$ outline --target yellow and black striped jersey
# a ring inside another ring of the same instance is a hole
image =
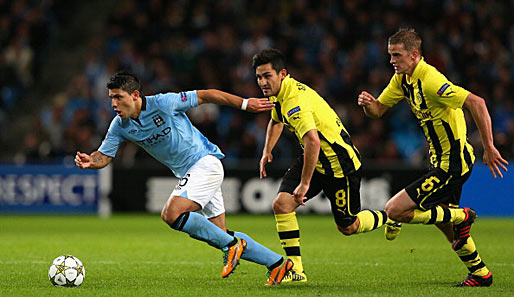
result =
[[[429,144],[430,161],[433,166],[440,168],[449,173],[462,175],[469,171],[475,159],[472,146],[467,141],[466,124],[462,108],[465,101],[470,92],[452,83],[434,67],[425,62],[423,57],[416,67],[411,77],[405,74],[395,74],[388,85],[377,99],[384,105],[391,107],[403,99],[407,100],[422,129]]]
[[[338,177],[343,177],[357,170],[361,167],[360,156],[358,151],[354,146],[347,131],[336,113],[320,95],[305,84],[299,82],[292,78],[288,75],[282,82],[280,92],[275,96],[270,97],[270,100],[276,104],[272,112],[272,119],[277,122],[282,122],[296,135],[302,147],[304,146],[303,138],[304,134],[311,130],[317,130],[320,140],[320,152],[318,161],[316,165],[316,170],[321,173],[329,176]]]

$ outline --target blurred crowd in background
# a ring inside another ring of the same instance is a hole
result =
[[[394,73],[387,52],[387,38],[401,27],[414,27],[423,37],[423,57],[453,82],[485,98],[493,121],[495,143],[505,158],[514,160],[514,109],[511,79],[514,75],[514,24],[512,20],[514,1],[479,1],[463,0],[429,1],[396,0],[388,1],[341,1],[331,0],[303,1],[183,0],[175,1],[153,0],[121,0],[116,2],[105,21],[103,34],[81,40],[85,49],[81,66],[58,93],[45,95],[43,107],[24,111],[32,114],[31,130],[18,137],[19,147],[13,152],[2,151],[3,157],[26,162],[59,161],[74,155],[77,150],[91,152],[98,148],[114,115],[105,86],[110,76],[120,69],[129,69],[141,78],[144,94],[214,88],[246,97],[257,97],[262,95],[256,83],[251,61],[253,55],[263,49],[272,47],[281,50],[286,56],[289,73],[298,80],[307,84],[324,97],[340,116],[364,158],[390,164],[403,162],[418,165],[426,160],[427,148],[425,139],[406,103],[400,103],[380,120],[368,119],[357,104],[357,95],[365,89],[377,97]],[[58,13],[59,5],[49,1],[0,1],[1,10],[0,17],[0,106],[1,142],[12,131],[11,110],[30,90],[38,76],[44,61],[51,53],[45,50],[53,38],[59,38],[59,28],[67,19]],[[255,160],[261,156],[269,113],[251,114],[227,107],[207,104],[191,110],[189,114],[195,126],[227,155],[225,162],[228,166],[236,166],[245,160]],[[296,157],[298,149],[294,136],[285,131],[274,152],[274,158],[288,160]],[[117,162],[131,167],[136,159],[151,158],[134,144],[125,144],[118,153]],[[482,149],[477,128],[468,113],[468,134],[477,156],[481,159]]]

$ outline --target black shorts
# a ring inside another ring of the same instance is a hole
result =
[[[405,189],[411,198],[418,206],[421,210],[427,210],[442,203],[456,208],[459,204],[463,185],[469,177],[471,173],[471,169],[465,174],[461,176],[457,175],[453,175],[446,172],[439,168],[431,168],[424,176],[407,186]]]
[[[329,200],[334,218],[337,225],[344,228],[354,223],[357,214],[360,210],[361,206],[360,199],[360,185],[361,179],[360,170],[341,178],[336,178],[322,174],[315,170],[312,177],[309,190],[306,195],[308,200],[320,193],[322,190]],[[301,181],[301,177],[303,165],[303,157],[300,157],[286,172],[279,188],[279,192],[284,192],[292,194]]]

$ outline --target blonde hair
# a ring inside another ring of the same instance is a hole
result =
[[[410,52],[418,50],[421,56],[422,52],[421,47],[422,41],[420,35],[412,28],[400,28],[396,33],[389,37],[388,42],[390,44],[403,44],[405,49]]]

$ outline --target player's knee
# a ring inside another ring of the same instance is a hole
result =
[[[349,236],[356,233],[357,228],[354,228],[352,223],[352,225],[344,227],[338,226],[337,227],[337,228],[342,234],[346,236]]]
[[[358,219],[357,218],[349,225],[344,227],[337,225],[338,230],[343,234],[343,235],[348,236],[355,234],[356,234],[357,231],[360,223]]]
[[[294,200],[292,197],[288,197],[283,195],[280,195],[273,201],[272,206],[273,212],[276,214],[285,214],[289,213],[294,212],[298,205]]]
[[[176,212],[173,208],[170,208],[166,206],[162,209],[161,214],[161,219],[170,226],[172,226],[175,222],[178,217],[179,217],[181,213]]]
[[[170,215],[169,215],[167,207],[164,207],[161,212],[161,218],[165,223],[169,224],[169,223],[171,220]]]
[[[273,212],[276,214],[281,214],[288,213],[285,206],[283,199],[279,199],[278,197],[273,201],[272,206]]]
[[[281,206],[279,201],[277,200],[279,199],[274,199],[276,200],[273,200],[272,204],[272,208],[274,213],[281,213]]]
[[[387,215],[387,217],[391,219],[391,220],[398,221],[401,217],[401,210],[398,208],[393,204],[388,202],[385,207],[385,209],[384,209]]]
[[[386,204],[384,208],[385,211],[389,218],[389,213],[391,213],[394,209],[394,207],[393,202],[392,204],[390,199]]]
[[[163,220],[165,222],[173,229],[180,231],[182,231],[182,229],[185,223],[188,219],[190,214],[189,212],[184,212],[180,213],[171,211],[171,213],[163,211],[162,213],[161,211],[161,217]]]
[[[400,212],[398,212],[394,210],[390,210],[388,211],[386,210],[387,217],[392,220],[398,222],[403,222],[404,219]]]
[[[409,222],[412,218],[408,216],[408,211],[393,206],[389,206],[388,208],[387,204],[385,210],[387,217],[394,221],[399,222]]]

